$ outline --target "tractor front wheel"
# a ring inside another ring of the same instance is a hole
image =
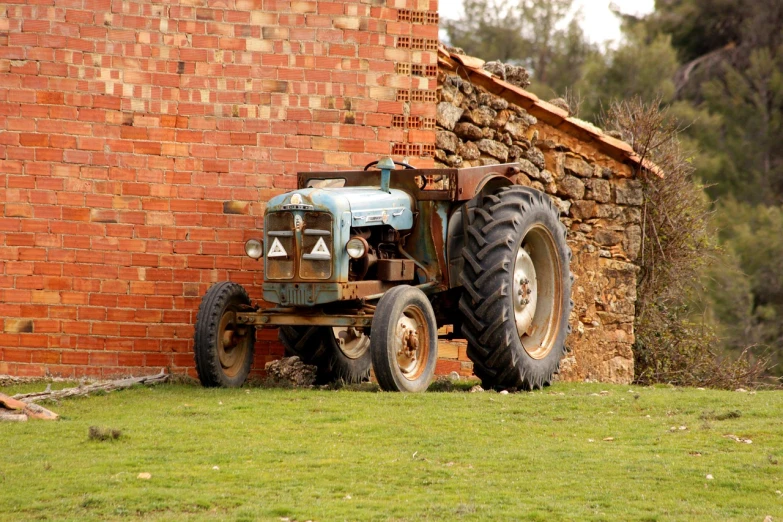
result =
[[[387,391],[420,392],[426,391],[434,374],[438,351],[436,318],[427,296],[420,290],[404,284],[393,288],[385,293],[378,303],[372,322],[370,347],[374,372],[380,386]]]
[[[199,308],[195,329],[194,355],[197,371],[201,384],[206,387],[240,387],[245,382],[252,364],[255,339],[255,327],[237,323],[236,313],[252,309],[249,297],[241,285],[229,282],[222,282],[212,286],[202,300]]]

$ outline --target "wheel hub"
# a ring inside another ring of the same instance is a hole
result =
[[[419,325],[414,317],[403,314],[398,323],[397,330],[397,335],[396,352],[398,365],[403,374],[407,377],[412,379],[420,372],[422,359]]]
[[[236,313],[231,310],[225,312],[221,319],[218,332],[218,357],[222,367],[227,375],[234,376],[241,366],[246,351],[249,347],[247,342],[248,338],[248,334],[247,327],[237,327],[236,320]]]
[[[346,357],[353,359],[357,359],[366,353],[370,345],[370,339],[361,328],[351,327],[346,328],[340,327],[333,327],[333,333],[338,347]]]
[[[520,337],[524,335],[530,335],[530,331],[535,315],[537,303],[537,284],[536,271],[530,254],[527,249],[528,247],[519,248],[515,262],[513,280],[514,285],[512,298],[514,305],[515,320],[518,333]]]

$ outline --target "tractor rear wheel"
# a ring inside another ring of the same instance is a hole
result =
[[[198,311],[194,339],[194,355],[197,371],[201,384],[206,387],[241,387],[248,375],[252,364],[255,339],[255,327],[239,324],[236,320],[236,313],[243,311],[247,311],[252,309],[249,297],[241,285],[230,282],[221,282],[212,286],[202,300]]]
[[[306,364],[318,367],[317,384],[323,384],[338,381],[349,383],[358,383],[369,379],[371,363],[370,347],[370,337],[360,328],[284,326],[279,329],[279,338],[285,348],[286,356],[297,356]]]
[[[559,368],[569,330],[568,321],[572,304],[570,298],[571,287],[570,262],[571,253],[566,243],[566,232],[549,197],[536,190],[520,186],[510,186],[488,195],[480,195],[467,205],[468,227],[463,256],[465,260],[462,275],[463,293],[459,306],[463,318],[462,331],[468,341],[468,355],[474,363],[474,373],[482,379],[484,387],[535,389],[549,384]]]

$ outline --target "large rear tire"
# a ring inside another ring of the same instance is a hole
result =
[[[371,332],[371,344],[372,362],[375,375],[381,388],[387,391],[420,392],[426,391],[433,377],[438,356],[437,327],[435,314],[427,297],[421,290],[402,284],[387,291],[380,300],[374,313]]]
[[[212,286],[202,300],[198,311],[194,339],[194,355],[197,371],[201,384],[206,387],[241,387],[248,375],[252,364],[255,339],[255,327],[237,324],[236,312],[252,310],[249,297],[241,285],[230,282],[222,282]]]
[[[463,320],[462,331],[468,341],[468,355],[474,364],[474,373],[482,379],[484,387],[536,389],[549,384],[559,368],[569,330],[568,321],[571,308],[570,251],[565,241],[566,231],[549,196],[528,187],[513,186],[503,188],[493,194],[477,196],[467,207],[468,223],[462,277],[464,291],[459,305]]]
[[[285,348],[286,356],[298,356],[305,364],[314,365],[318,368],[316,383],[323,384],[338,381],[349,384],[358,383],[369,379],[371,365],[370,338],[361,329],[352,328],[310,327],[284,326],[279,329],[279,338]]]

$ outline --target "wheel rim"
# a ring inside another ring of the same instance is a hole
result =
[[[397,363],[402,375],[408,380],[413,381],[419,378],[425,370],[429,356],[430,348],[429,332],[424,314],[418,307],[408,306],[403,311],[397,323],[394,341],[394,347]]]
[[[230,377],[236,376],[242,369],[247,352],[249,349],[249,342],[248,327],[238,327],[236,321],[236,312],[233,310],[228,310],[222,315],[218,331],[218,355],[224,374]]]
[[[366,335],[362,329],[351,327],[344,328],[342,327],[333,327],[333,331],[336,343],[341,352],[347,357],[351,359],[358,359],[364,355],[369,349],[370,345],[370,337]]]
[[[549,230],[538,224],[529,230],[520,245],[514,264],[512,301],[514,305],[515,320],[518,334],[526,352],[534,359],[543,359],[551,352],[557,334],[562,302],[562,283],[560,279],[560,264],[554,239]]]

